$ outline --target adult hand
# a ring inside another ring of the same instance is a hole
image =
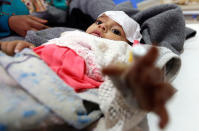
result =
[[[12,56],[13,55],[16,53],[21,51],[22,49],[27,48],[32,48],[36,47],[32,44],[28,42],[20,40],[16,40],[14,41],[0,42],[0,50],[1,50],[7,54]]]
[[[36,31],[48,28],[49,27],[45,25],[48,21],[34,16],[28,15],[14,15],[16,16],[11,16],[8,21],[9,26],[11,30],[15,32],[19,35],[24,37],[26,34],[28,30],[32,30]]]

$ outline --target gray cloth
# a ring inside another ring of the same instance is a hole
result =
[[[188,29],[185,25],[184,17],[182,13],[182,10],[177,5],[171,4],[166,4],[164,5],[156,6],[145,10],[138,13],[133,16],[132,16],[141,26],[141,32],[143,36],[143,39],[146,44],[157,44],[157,45],[166,47],[170,49],[175,53],[178,54],[182,51],[185,39],[192,36],[196,33],[194,30]]]
[[[98,15],[105,11],[111,10],[116,6],[113,1],[114,0],[72,0],[70,4],[69,13],[69,14],[75,9],[80,9],[84,14],[88,14],[89,15],[94,19],[96,19]]]
[[[65,31],[70,31],[75,29],[70,28],[60,27],[52,27],[54,28],[50,28],[45,30],[34,32],[36,31],[28,31],[26,36],[25,39],[27,41],[34,44],[36,46],[38,46],[46,42],[51,39],[59,37],[61,33]]]
[[[9,36],[2,38],[0,38],[0,41],[7,41],[20,40],[24,40],[24,37],[23,37],[16,35],[11,35],[13,36]]]
[[[66,21],[67,12],[65,11],[49,5],[47,6],[47,10],[43,12],[33,12],[31,15],[41,18],[48,20],[48,25],[51,26],[64,26],[64,25]]]

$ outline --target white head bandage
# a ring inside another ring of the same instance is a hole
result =
[[[127,15],[125,12],[121,11],[107,11],[103,13],[98,16],[99,17],[103,15],[104,14],[109,17],[120,25],[121,25],[125,33],[126,37],[129,41],[133,43],[135,39],[136,40],[141,41],[139,40],[143,37],[142,36],[140,33],[140,27],[138,23]]]

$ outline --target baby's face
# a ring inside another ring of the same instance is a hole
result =
[[[105,15],[100,16],[98,19],[97,19],[95,23],[94,23],[89,27],[88,28],[86,31],[87,33],[100,37],[109,39],[114,40],[120,41],[124,41],[128,42],[128,40],[126,38],[125,33],[120,25],[116,22],[107,16]]]

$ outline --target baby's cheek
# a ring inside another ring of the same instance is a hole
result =
[[[104,38],[112,40],[117,40],[117,41],[121,40],[121,38],[117,36],[112,33],[106,33],[103,35],[103,39]]]

